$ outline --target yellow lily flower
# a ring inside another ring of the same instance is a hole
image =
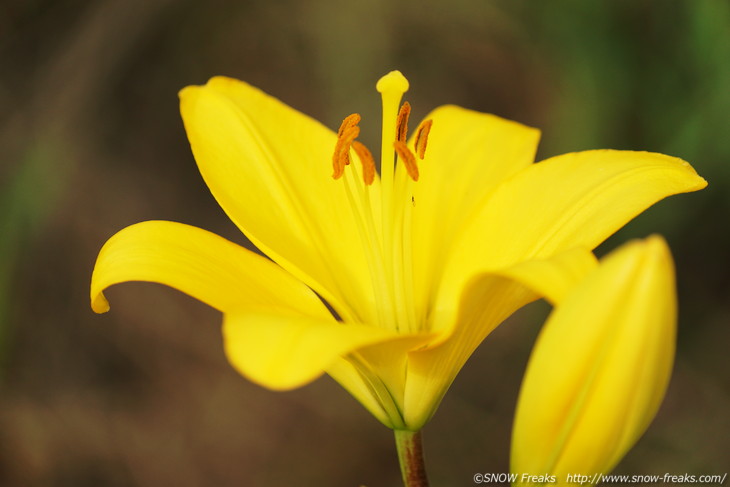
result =
[[[511,468],[516,477],[515,485],[544,485],[597,484],[619,461],[641,436],[655,415],[666,391],[674,358],[676,327],[676,301],[673,263],[668,247],[661,237],[655,236],[643,241],[630,242],[608,256],[567,294],[551,296],[556,307],[543,328],[531,356],[519,397],[513,433]]]
[[[438,107],[407,138],[409,105],[399,106],[409,82],[396,70],[377,81],[383,108],[380,176],[370,152],[358,139],[360,116],[348,116],[337,133],[244,82],[222,77],[181,90],[181,112],[192,150],[204,180],[227,215],[271,261],[204,230],[177,223],[154,221],[135,224],[114,235],[101,249],[91,281],[91,306],[97,313],[109,310],[103,289],[125,281],[152,281],[172,286],[222,311],[225,348],[229,361],[242,375],[268,388],[283,390],[302,386],[327,372],[384,424],[397,431],[417,431],[429,420],[460,368],[483,339],[508,315],[540,295],[512,282],[515,275],[546,295],[564,288],[590,270],[595,262],[590,250],[647,207],[668,195],[702,189],[706,184],[685,161],[660,154],[603,150],[567,154],[533,164],[539,132],[514,122],[453,106]]]

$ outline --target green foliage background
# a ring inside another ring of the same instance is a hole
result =
[[[260,389],[234,374],[222,356],[218,313],[171,290],[150,284],[126,285],[110,291],[111,313],[96,317],[88,307],[88,282],[97,251],[111,234],[129,224],[148,219],[169,219],[197,225],[243,243],[243,239],[213,200],[197,172],[178,115],[176,91],[220,73],[247,80],[336,129],[343,116],[360,111],[365,141],[377,137],[380,117],[375,81],[388,70],[399,68],[411,81],[410,99],[416,119],[438,104],[453,103],[514,119],[544,130],[539,157],[592,148],[651,150],[689,160],[710,185],[704,192],[671,198],[642,215],[598,249],[602,254],[628,239],[656,232],[666,235],[677,261],[681,312],[677,363],[669,393],[655,422],[617,469],[626,473],[727,473],[730,447],[730,377],[727,348],[730,341],[730,278],[728,216],[730,209],[730,2],[723,0],[508,1],[468,0],[339,1],[45,0],[11,0],[0,4],[0,484],[10,486],[399,485],[392,435],[327,378],[299,391],[281,394]],[[529,351],[547,307],[538,303],[517,314],[485,343],[463,371],[424,435],[433,485],[471,485],[473,472],[507,472],[510,426],[520,380]]]

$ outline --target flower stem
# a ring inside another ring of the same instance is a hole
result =
[[[428,487],[428,481],[425,468],[421,436],[420,431],[394,430],[395,438],[403,481],[405,487]]]

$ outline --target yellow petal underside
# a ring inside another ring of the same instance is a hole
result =
[[[542,331],[531,357],[522,387],[516,414],[512,448],[512,471],[549,473],[557,475],[561,485],[568,473],[590,474],[610,471],[644,431],[655,414],[664,395],[673,363],[676,320],[676,305],[673,265],[666,243],[659,237],[652,237],[644,241],[631,242],[610,255],[556,307]]]
[[[326,372],[332,377],[386,426],[392,429],[408,429],[404,408],[404,397],[408,366],[409,351],[421,348],[433,339],[433,335],[428,333],[419,334],[400,334],[399,338],[363,347],[353,351],[330,365]]]
[[[342,357],[357,349],[378,343],[402,340],[402,336],[392,331],[370,326],[355,324],[344,324],[331,319],[293,318],[279,314],[252,312],[234,312],[225,314],[223,328],[226,353],[230,362],[239,372],[251,380],[270,388],[282,390],[298,387],[316,379]]]
[[[110,307],[102,291],[110,286],[127,281],[144,281],[164,284],[179,290],[219,310],[224,312],[224,339],[227,356],[234,367],[251,380],[272,389],[288,389],[300,386],[317,378],[343,357],[354,351],[390,341],[404,343],[408,349],[418,345],[413,338],[374,327],[337,322],[314,292],[273,262],[216,235],[195,227],[167,221],[147,221],[127,227],[110,238],[100,251],[92,276],[91,293],[92,308],[97,312],[106,312]],[[354,388],[353,378],[349,377],[350,386]]]
[[[101,249],[92,275],[91,292],[92,308],[98,313],[107,311],[110,307],[102,292],[109,286],[128,281],[145,281],[163,284],[179,290],[223,312],[239,310],[278,310],[281,314],[298,315],[324,319],[332,317],[319,298],[306,286],[269,260],[210,232],[192,226],[166,221],[147,221],[127,227],[110,238]]]
[[[525,262],[505,269],[476,276],[470,281],[461,297],[457,325],[452,333],[444,333],[439,339],[432,342],[426,350],[414,351],[409,354],[408,378],[404,403],[409,427],[417,430],[428,420],[459,371],[476,348],[490,332],[515,311],[529,302],[543,296],[554,302],[561,300],[571,288],[596,266],[596,260],[592,253],[585,249],[572,249],[547,260]]]
[[[378,406],[376,411],[368,407],[374,415],[391,429],[408,429],[408,414],[405,408],[405,395],[407,379],[410,366],[408,359],[411,351],[421,349],[436,337],[431,333],[414,333],[412,334],[399,334],[400,338],[357,349],[342,360],[352,367],[339,364],[326,370],[333,378],[363,404],[367,406],[369,397],[375,397]],[[385,421],[380,418],[381,414],[386,417]]]
[[[688,163],[676,158],[655,153],[607,150],[600,150],[561,155],[533,165],[500,185],[486,201],[466,227],[451,255],[432,316],[431,329],[442,330],[453,326],[458,298],[462,288],[475,272],[494,270],[532,259],[542,259],[574,247],[594,248],[618,229],[652,204],[670,195],[702,189],[707,184]]]
[[[332,159],[337,135],[317,122],[248,84],[228,78],[212,78],[205,86],[188,87],[181,91],[181,112],[194,155],[202,175],[217,201],[239,228],[265,253],[324,297],[346,321],[375,323],[372,287],[362,242],[358,233],[355,215],[346,195],[344,181],[332,179]],[[373,201],[379,200],[378,180],[369,189]],[[353,170],[361,171],[354,151],[351,156]],[[355,204],[357,211],[364,211],[358,199]]]

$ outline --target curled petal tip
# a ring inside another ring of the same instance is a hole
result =
[[[100,293],[92,297],[91,302],[91,307],[94,312],[98,314],[102,314],[107,312],[111,309],[108,301],[103,294],[104,293]]]
[[[670,250],[666,241],[662,235],[656,234],[652,234],[644,240],[645,244],[650,251],[668,255],[670,255]]]

